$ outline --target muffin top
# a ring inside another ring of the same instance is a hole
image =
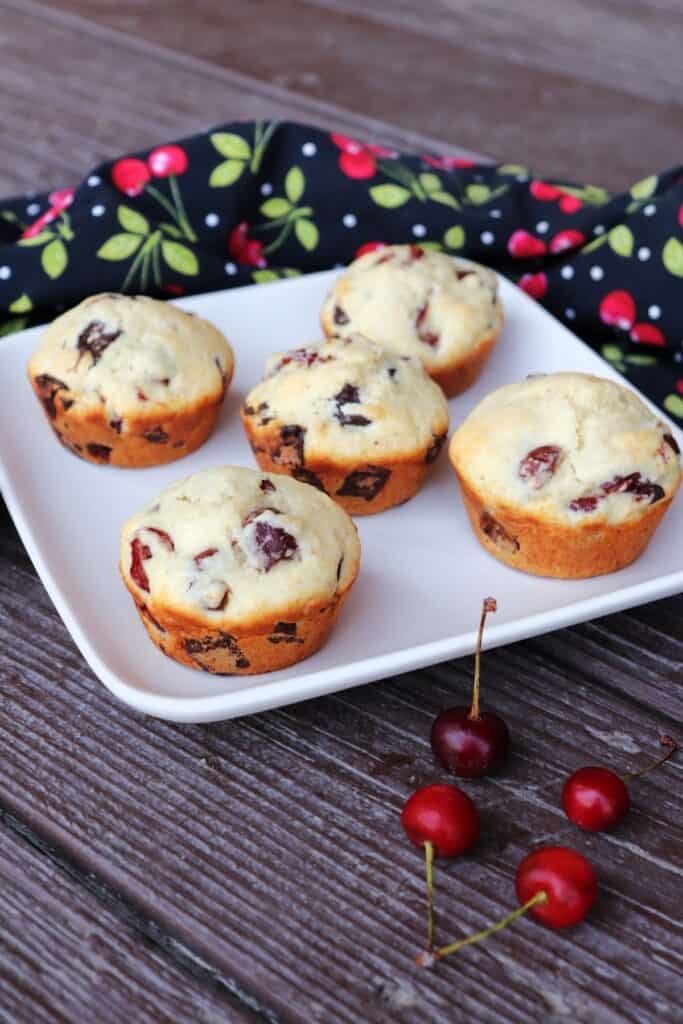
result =
[[[442,391],[428,376],[418,359],[394,354],[356,333],[342,339],[332,339],[315,346],[272,355],[267,362],[265,379],[250,392],[245,402],[244,413],[257,426],[279,425],[298,426],[303,432],[304,458],[330,458],[336,461],[379,460],[428,450],[445,436],[449,423],[448,406]]]
[[[609,380],[578,373],[537,375],[493,391],[480,403],[453,436],[450,447],[451,460],[461,476],[486,502],[516,507],[540,517],[574,523],[601,518],[612,524],[642,516],[650,505],[672,495],[680,481],[679,447],[668,425],[655,417],[633,391]]]
[[[215,628],[238,630],[263,619],[327,602],[339,591],[350,586],[358,570],[360,546],[355,526],[347,513],[319,490],[290,478],[237,467],[223,467],[201,471],[168,487],[143,510],[132,516],[123,526],[120,543],[120,569],[123,577],[143,602],[175,612]]]
[[[104,293],[92,296],[60,316],[45,330],[28,366],[31,376],[50,375],[78,395],[78,406],[89,408],[104,405],[107,418],[114,419],[133,414],[148,415],[174,411],[202,399],[222,393],[232,375],[233,357],[231,348],[221,333],[210,323],[167,303],[144,297]]]
[[[502,309],[497,296],[497,277],[491,270],[470,261],[423,249],[413,245],[395,245],[373,251],[357,259],[337,280],[323,305],[322,318],[326,333],[343,337],[354,332],[359,332],[397,353],[418,356],[429,371],[438,370],[460,360],[485,339],[498,332],[502,324]]]

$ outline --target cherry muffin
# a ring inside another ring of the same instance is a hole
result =
[[[533,574],[565,578],[585,578],[615,571],[631,563],[642,553],[670,505],[681,480],[679,446],[669,426],[657,418],[632,391],[612,381],[576,372],[535,376],[489,393],[451,438],[450,453],[473,530],[483,546],[496,557],[514,567]]]
[[[503,311],[497,292],[497,277],[491,270],[465,259],[455,259],[442,253],[424,250],[414,245],[394,245],[370,252],[357,259],[336,281],[324,304],[321,317],[325,335],[343,337],[359,332],[399,354],[416,356],[449,397],[462,392],[476,381],[503,327]]]
[[[341,339],[332,339],[320,345],[274,355],[268,360],[265,379],[250,392],[241,411],[243,424],[257,461],[263,469],[291,475],[329,494],[351,514],[378,513],[415,495],[444,444],[449,426],[448,406],[441,389],[428,377],[418,359],[394,354],[357,334]]]
[[[356,528],[349,516],[325,495],[288,477],[267,475],[247,468],[223,467],[199,472],[165,489],[147,508],[131,517],[123,527],[120,543],[120,571],[151,640],[168,656],[184,664],[216,674],[253,674],[287,667],[313,654],[325,641],[359,571],[360,547]]]
[[[90,297],[56,319],[45,331],[28,367],[31,384],[58,439],[68,450],[91,462],[126,467],[144,467],[173,461],[197,449],[211,433],[233,372],[233,352],[223,335],[210,323],[167,303],[140,296],[101,294]]]

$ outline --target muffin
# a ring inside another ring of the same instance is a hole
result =
[[[360,257],[337,279],[323,306],[321,317],[325,335],[343,337],[359,332],[397,353],[419,357],[427,371],[449,396],[457,395],[473,384],[479,376],[502,328],[503,312],[497,293],[497,277],[489,269],[465,259],[455,259],[442,253],[424,250],[414,245],[396,245],[375,250]]]
[[[90,462],[126,467],[144,467],[173,461],[197,449],[210,435],[233,373],[233,352],[222,334],[208,322],[169,304],[140,296],[101,294],[90,297],[56,319],[45,331],[27,367],[31,384],[58,439],[67,449]]]
[[[253,674],[283,668],[312,655],[325,641],[359,571],[360,549],[357,531],[350,517],[325,495],[288,477],[267,475],[247,468],[223,467],[199,472],[168,487],[146,508],[132,516],[123,526],[120,542],[120,573],[152,641],[167,655],[180,663],[216,674]]]
[[[274,355],[267,361],[266,378],[250,392],[241,411],[243,425],[260,468],[291,475],[327,493],[352,514],[376,513],[407,500],[416,493],[445,442],[449,424],[448,407],[441,389],[428,377],[418,359],[396,355],[357,334],[341,339],[332,339],[319,345]]]
[[[481,402],[451,438],[450,453],[472,528],[485,549],[507,564],[532,574],[564,578],[585,578],[615,571],[634,561],[646,547],[676,493],[681,477],[679,447],[670,426],[658,419],[631,390],[611,381],[576,372],[534,376],[494,391]]]

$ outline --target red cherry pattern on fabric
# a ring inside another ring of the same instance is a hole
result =
[[[356,140],[333,132],[331,138],[334,144],[342,151],[339,160],[339,167],[346,176],[352,179],[361,180],[373,177],[377,171],[376,157],[387,157],[392,158],[396,156],[396,152],[382,146],[362,143]]]
[[[52,222],[65,210],[72,204],[74,197],[75,189],[63,189],[51,192],[48,196],[50,207],[23,231],[21,237],[24,238],[31,238],[39,235],[46,226]]]
[[[540,201],[554,201],[560,199],[563,193],[559,188],[549,183],[538,180],[532,180],[529,186],[529,190],[533,197]]]
[[[627,292],[623,290],[616,290],[608,293],[602,300],[599,307],[599,316],[603,323],[624,330],[630,330],[634,324],[636,316],[636,306],[633,297]]]
[[[634,342],[658,346],[665,346],[666,340],[661,330],[653,324],[645,323],[636,323],[630,331],[630,339]]]
[[[520,229],[513,232],[508,241],[508,252],[515,258],[522,259],[534,257],[543,255],[546,251],[546,244],[542,240],[535,237],[525,230]]]
[[[387,243],[379,241],[370,241],[360,246],[356,251],[353,258],[359,258],[367,253],[375,251],[387,247]]]
[[[263,243],[258,240],[248,238],[248,223],[244,220],[234,227],[230,233],[228,241],[228,251],[232,258],[237,262],[242,264],[261,268],[266,266]]]
[[[575,229],[567,229],[560,232],[553,237],[549,244],[549,251],[554,254],[563,252],[580,247],[586,243],[586,236],[581,232]]]
[[[442,156],[435,157],[423,154],[421,158],[427,164],[437,169],[443,170],[468,169],[476,166],[474,161],[466,159]]]
[[[184,150],[175,144],[158,147],[151,152],[147,161],[150,172],[153,176],[161,178],[167,177],[172,174],[181,176],[188,168],[188,159]]]
[[[524,274],[519,281],[519,285],[525,292],[536,300],[540,300],[546,295],[548,288],[548,281],[545,273],[540,272],[533,274]]]
[[[577,212],[582,208],[584,204],[578,197],[568,194],[564,194],[559,201],[559,207],[562,212],[568,214],[572,214]]]
[[[151,179],[151,175],[146,163],[136,158],[124,158],[119,160],[113,165],[111,173],[112,182],[118,190],[130,197],[139,196]]]

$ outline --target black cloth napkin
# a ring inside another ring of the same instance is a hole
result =
[[[432,154],[408,154],[297,124],[259,122],[234,124],[97,166],[77,187],[0,201],[0,335],[46,320],[96,291],[129,291],[165,298],[287,277],[348,263],[361,253],[382,244],[408,242],[481,261],[507,275],[566,324],[677,421],[683,424],[683,167],[649,176],[616,196],[596,186],[541,180],[519,164],[484,165]]]

